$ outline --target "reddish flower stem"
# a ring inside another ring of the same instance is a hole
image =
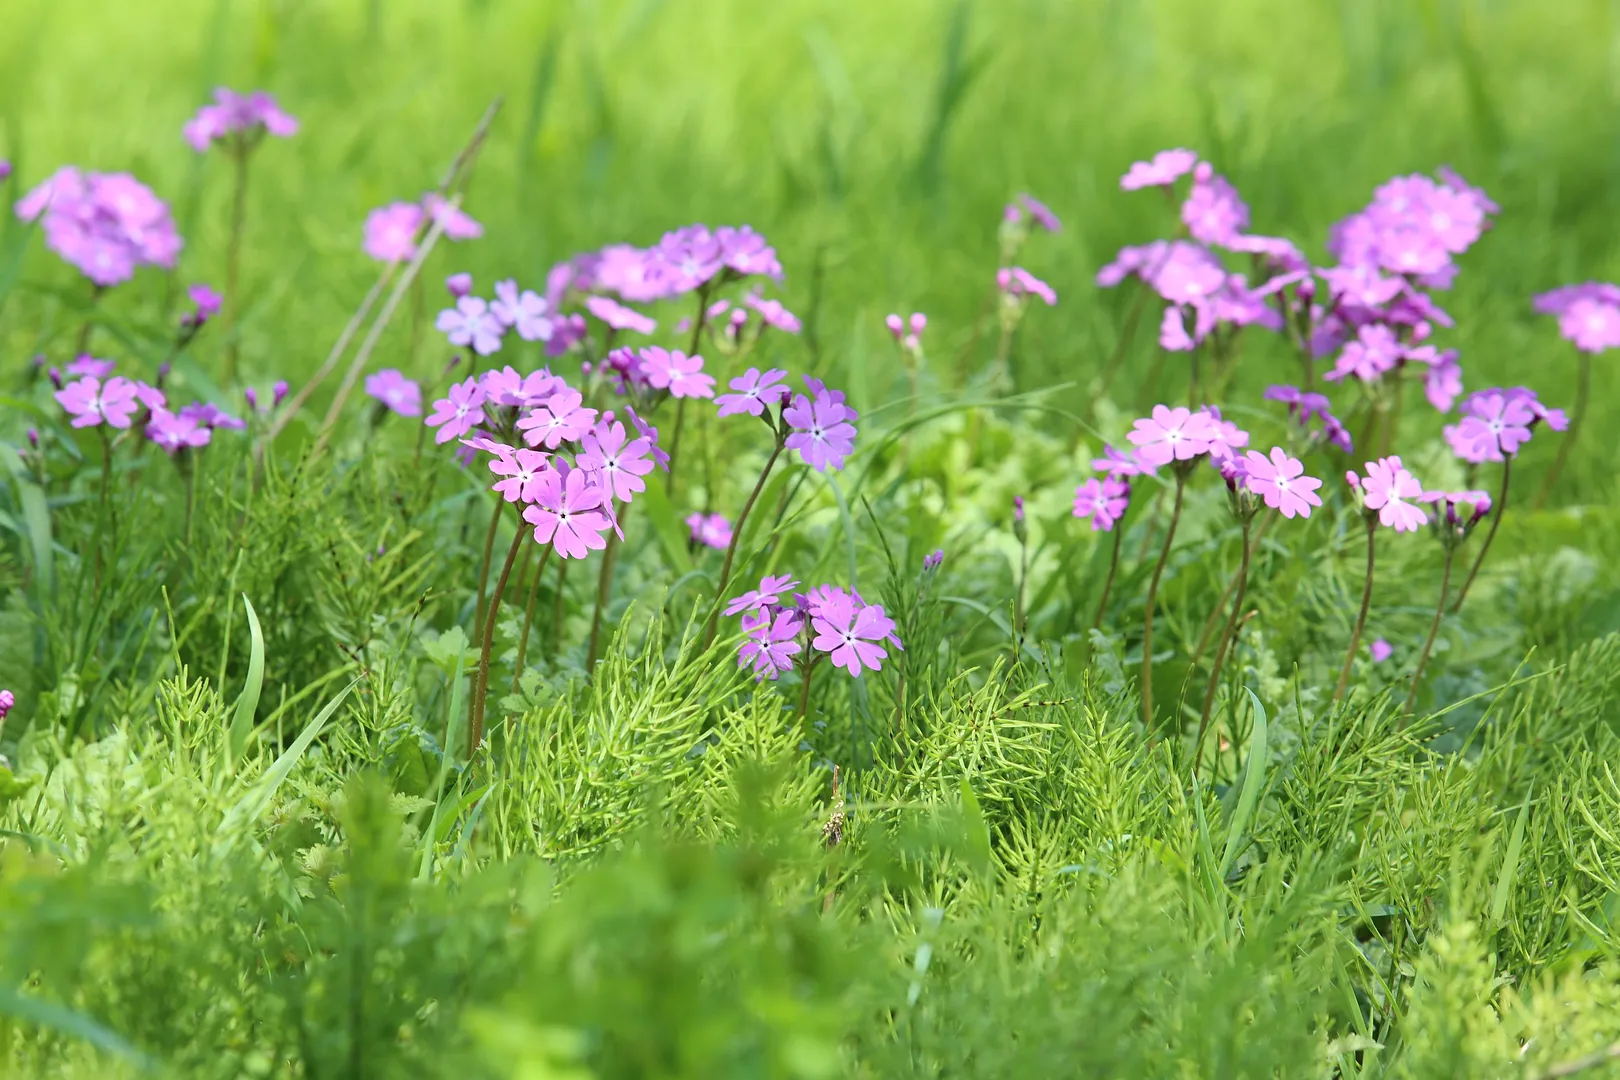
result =
[[[1359,610],[1333,699],[1336,703],[1342,699],[1346,691],[1354,659],[1358,651],[1370,605],[1374,576],[1377,519],[1368,515],[1366,522],[1367,534],[1367,557],[1363,592]]]
[[[469,731],[469,759],[477,752],[482,740],[492,641],[501,600],[523,541],[528,530],[520,528],[516,532],[492,596],[482,635],[482,641],[475,693],[472,698],[475,706]]]
[[[1510,455],[1503,460],[1502,481],[1495,503],[1492,508],[1492,522],[1468,574],[1450,610],[1451,615],[1458,613],[1494,539],[1505,511],[1510,479],[1511,464],[1513,459]]]
[[[1156,597],[1163,570],[1167,562],[1182,508],[1186,475],[1184,471],[1177,467],[1175,493],[1173,507],[1162,548],[1155,566],[1146,600],[1141,681],[1141,693],[1144,727],[1149,739],[1153,738],[1152,685],[1152,645]]]

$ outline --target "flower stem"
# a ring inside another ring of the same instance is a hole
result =
[[[1334,695],[1334,702],[1341,701],[1347,689],[1354,659],[1358,651],[1370,605],[1374,576],[1377,521],[1369,516],[1366,523],[1367,533],[1367,553],[1364,586],[1359,610]]]
[[[105,290],[104,286],[94,285],[90,297],[89,310],[77,336],[74,353],[74,357],[88,353],[94,325],[94,310]]]
[[[1591,354],[1581,351],[1578,355],[1577,391],[1570,423],[1553,464],[1545,476],[1541,487],[1532,506],[1533,511],[1541,509],[1560,475],[1578,435],[1586,410],[1590,390],[1591,374]]]
[[[1220,682],[1221,673],[1241,616],[1251,561],[1250,530],[1251,520],[1246,517],[1242,524],[1242,550],[1240,567],[1235,578],[1235,598],[1212,664],[1211,674],[1204,699],[1200,723],[1194,746],[1195,750],[1193,773],[1196,777],[1200,765],[1204,738],[1212,713],[1215,695]]]
[[[1148,290],[1145,286],[1139,286],[1136,290],[1118,339],[1105,367],[1096,392],[1087,403],[1087,414],[1088,418],[1097,401],[1102,399],[1108,392],[1134,337],[1136,328],[1146,305]]]
[[[708,300],[711,293],[711,282],[700,287],[696,293],[697,311],[693,319],[693,330],[687,353],[689,357],[698,355],[698,348],[708,315]],[[686,407],[687,399],[681,398],[677,405],[676,418],[670,446],[668,467],[666,473],[666,492],[674,493],[675,471]]]
[[[804,664],[801,683],[801,691],[797,709],[797,716],[802,724],[807,714],[807,710],[814,664],[813,661]]]
[[[1190,657],[1189,666],[1196,666],[1213,636],[1217,627],[1220,623],[1220,617],[1236,586],[1237,580],[1235,576],[1229,580],[1225,589],[1208,617],[1202,630],[1197,644]],[[1276,515],[1267,515],[1261,519],[1259,526],[1254,529],[1250,541],[1250,556],[1257,547],[1271,522],[1276,519]]]
[[[612,581],[622,543],[615,532],[609,536],[600,571],[588,647],[586,668],[587,674],[593,670],[598,654],[600,634],[604,613],[610,602]],[[627,503],[618,519],[621,531],[629,507]]]
[[[521,675],[525,669],[527,648],[541,580],[553,549],[551,545],[544,545],[545,549],[530,584],[523,625],[516,657],[512,690],[514,694],[518,691]]]
[[[1182,469],[1177,468],[1174,502],[1163,545],[1155,566],[1146,600],[1141,681],[1141,693],[1144,727],[1150,740],[1153,733],[1152,689],[1152,643],[1156,597],[1163,570],[1167,562],[1182,508],[1186,474]]]
[[[1448,597],[1451,574],[1456,548],[1449,546],[1446,550],[1440,596],[1430,630],[1421,652],[1412,679],[1410,690],[1402,709],[1402,724],[1403,728],[1414,706],[1422,677],[1445,612]]]
[[[708,621],[704,637],[704,648],[712,642],[716,633],[719,609],[724,602],[736,551],[742,535],[743,527],[783,449],[785,437],[779,435],[771,453],[748,498],[742,508],[732,530],[732,536],[727,548],[718,580],[715,604]]]
[[[473,699],[476,705],[469,731],[469,759],[478,750],[482,739],[492,643],[500,603],[527,530],[519,527],[510,547],[491,599],[483,630],[476,689]]]
[[[1124,531],[1121,522],[1115,522],[1114,533],[1109,567],[1090,629],[1095,630],[1099,629],[1116,576]]]
[[[245,210],[249,169],[249,151],[240,147],[233,153],[234,179],[230,225],[226,256],[225,294],[223,300],[222,334],[225,346],[220,382],[227,383],[234,377],[237,364],[238,342],[234,332],[238,312],[240,252],[245,220]]]
[[[482,645],[480,637],[483,621],[486,593],[491,567],[495,537],[505,501],[497,497],[487,534],[482,558],[477,597],[473,619],[472,645]],[[471,729],[478,706],[476,693],[468,697],[468,722]],[[524,530],[520,527],[517,531],[521,535]]]
[[[1497,499],[1492,509],[1492,522],[1468,574],[1450,609],[1451,614],[1458,613],[1480,569],[1500,525],[1506,506],[1510,477],[1512,456],[1504,457],[1502,473],[1502,480]]]
[[[549,643],[554,657],[561,651],[561,635],[563,627],[565,588],[570,562],[565,559],[560,561],[552,623],[552,631]]]

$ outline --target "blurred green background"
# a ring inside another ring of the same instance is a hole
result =
[[[1058,289],[1061,304],[1027,319],[1015,360],[1021,389],[1064,382],[1063,405],[1083,404],[1123,321],[1127,297],[1095,289],[1091,274],[1119,245],[1165,234],[1172,220],[1162,200],[1116,188],[1128,162],[1171,144],[1204,152],[1251,202],[1254,231],[1290,235],[1319,257],[1327,229],[1390,175],[1451,164],[1503,204],[1498,227],[1465,256],[1459,286],[1442,300],[1460,322],[1443,340],[1461,348],[1469,386],[1527,381],[1554,403],[1568,402],[1575,362],[1550,321],[1530,314],[1529,293],[1575,278],[1615,276],[1613,232],[1620,167],[1620,7],[1600,0],[1249,0],[773,1],[311,0],[12,0],[0,5],[0,151],[20,167],[12,195],[62,163],[132,171],[173,202],[186,241],[181,280],[220,278],[229,181],[222,157],[194,155],[179,128],[215,84],[272,90],[305,125],[297,139],[267,145],[256,159],[247,240],[243,364],[249,376],[298,375],[316,365],[375,274],[358,245],[366,210],[431,187],[490,99],[507,99],[467,198],[487,237],[435,255],[431,277],[469,268],[483,287],[509,274],[535,285],[555,259],[612,241],[651,242],[665,229],[691,221],[752,223],[777,244],[789,273],[783,298],[808,321],[800,362],[847,381],[868,402],[898,388],[899,368],[880,322],[889,310],[928,311],[934,374],[948,384],[986,362],[993,341],[973,335],[996,263],[995,230],[1002,202],[1025,189],[1050,202],[1067,228],[1028,247],[1026,263]],[[24,289],[0,315],[8,366],[72,326],[70,274],[35,243],[24,268]],[[1115,394],[1126,409],[1145,404],[1153,335],[1140,334]],[[149,273],[109,304],[134,319],[164,297],[168,283]],[[1264,359],[1245,365],[1233,394],[1251,396],[1276,373]],[[1598,445],[1613,379],[1600,365],[1590,449]],[[1567,487],[1608,475],[1597,454],[1576,455]],[[1429,439],[1438,426],[1422,415],[1406,422]],[[1254,340],[1251,356],[1281,355],[1270,341]],[[1173,369],[1162,396],[1180,394],[1184,376]]]

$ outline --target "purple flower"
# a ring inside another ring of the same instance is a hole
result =
[[[693,513],[684,520],[689,529],[691,542],[719,550],[726,550],[729,546],[733,536],[731,524],[720,514]]]
[[[15,698],[13,693],[9,690],[0,690],[0,721],[3,721],[8,714],[15,706]]]
[[[527,341],[549,341],[554,335],[557,327],[547,300],[531,290],[520,291],[515,280],[508,279],[495,284],[496,298],[490,309],[495,320],[503,327],[515,328],[520,338]]]
[[[706,226],[695,224],[670,231],[661,238],[654,250],[662,274],[667,282],[668,290],[664,295],[689,292],[697,289],[706,284],[725,268],[725,252],[713,233]]]
[[[554,450],[563,442],[578,440],[590,430],[597,418],[597,410],[583,407],[583,395],[565,386],[554,393],[542,404],[517,422],[517,430],[525,432],[525,439],[531,447],[542,446]]]
[[[547,476],[551,471],[549,454],[525,448],[514,448],[500,444],[491,444],[498,447],[489,463],[490,472],[503,478],[491,486],[508,502],[532,503],[538,499]]]
[[[1177,461],[1186,461],[1208,452],[1212,441],[1218,437],[1212,417],[1205,411],[1193,412],[1183,407],[1171,408],[1161,404],[1154,407],[1150,417],[1136,420],[1133,431],[1126,436],[1137,448],[1136,454],[1141,461],[1156,468]]]
[[[787,333],[796,334],[803,328],[799,319],[784,307],[780,301],[773,299],[763,299],[756,290],[744,297],[744,303],[760,313],[762,319],[767,325]]]
[[[1163,249],[1154,263],[1143,266],[1145,280],[1166,300],[1174,304],[1201,305],[1226,285],[1227,277],[1225,269],[1206,248],[1183,241],[1175,241]]]
[[[787,373],[780,369],[770,369],[762,374],[759,369],[751,367],[741,376],[730,381],[729,385],[733,393],[720,395],[715,399],[720,417],[744,413],[759,417],[789,395],[789,388],[782,382]]]
[[[616,421],[598,423],[592,431],[586,433],[581,440],[582,448],[576,459],[577,467],[597,474],[600,485],[610,498],[628,503],[635,494],[645,491],[646,487],[642,478],[654,469],[649,442],[644,438],[628,440],[623,423]]]
[[[1111,531],[1116,523],[1122,518],[1129,504],[1130,487],[1127,482],[1111,475],[1099,480],[1092,477],[1077,487],[1074,498],[1073,515],[1078,518],[1090,518],[1093,531]]]
[[[889,654],[878,642],[892,637],[895,627],[880,605],[857,605],[853,598],[842,597],[820,606],[812,621],[812,628],[816,634],[812,646],[829,654],[835,666],[845,667],[852,676],[859,676],[863,669],[880,670],[882,661]]]
[[[650,451],[653,460],[667,472],[669,468],[670,459],[659,443],[657,428],[643,420],[632,407],[626,406],[624,411],[629,416],[639,435],[649,443]]]
[[[1315,492],[1322,482],[1318,479],[1303,475],[1303,463],[1289,456],[1281,447],[1274,447],[1268,457],[1256,451],[1247,451],[1244,463],[1244,482],[1246,487],[1264,500],[1267,506],[1278,510],[1286,519],[1298,516],[1308,517],[1313,506],[1322,506],[1321,499]]]
[[[1026,192],[1018,196],[1017,201],[1035,222],[1049,233],[1056,233],[1061,231],[1062,225],[1056,215],[1043,203]]]
[[[1427,514],[1409,500],[1421,499],[1423,495],[1420,483],[1405,468],[1399,456],[1390,456],[1367,464],[1365,478],[1358,477],[1353,472],[1346,475],[1361,492],[1364,503],[1368,509],[1378,511],[1380,523],[1398,532],[1415,531],[1428,521]]]
[[[1397,366],[1404,358],[1404,351],[1394,332],[1388,325],[1373,323],[1361,327],[1356,338],[1345,345],[1333,369],[1322,377],[1327,381],[1337,381],[1352,375],[1365,382],[1374,382]]]
[[[445,334],[450,344],[463,347],[471,347],[478,355],[485,356],[495,353],[501,347],[503,328],[500,319],[490,312],[488,303],[479,297],[466,296],[457,300],[455,308],[442,310],[435,321],[436,328]]]
[[[85,353],[69,363],[66,369],[67,374],[75,376],[92,376],[99,379],[105,380],[113,373],[117,365],[113,360],[96,358]]]
[[[640,358],[649,384],[654,388],[667,390],[673,398],[712,398],[714,394],[714,378],[702,372],[703,358],[699,355],[688,356],[679,350],[669,350],[652,345],[640,351]]]
[[[1468,528],[1489,513],[1492,507],[1492,500],[1488,493],[1475,490],[1454,492],[1442,491],[1424,492],[1420,497],[1420,502],[1437,504],[1437,513],[1441,513],[1446,524],[1454,528]]]
[[[172,456],[182,451],[206,446],[211,441],[211,428],[200,421],[196,415],[183,410],[178,415],[161,408],[154,410],[145,430],[148,438]]]
[[[1590,300],[1613,306],[1620,306],[1620,285],[1601,282],[1587,282],[1560,287],[1537,295],[1533,299],[1533,309],[1540,314],[1562,315],[1572,304],[1580,300]]]
[[[1586,296],[1573,301],[1559,315],[1560,333],[1581,351],[1595,353],[1620,346],[1620,305]]]
[[[1181,217],[1189,232],[1195,239],[1207,244],[1226,245],[1235,240],[1249,224],[1249,210],[1230,183],[1214,172],[1207,163],[1199,163],[1194,172],[1194,181],[1181,209]]]
[[[589,481],[585,470],[573,469],[564,478],[554,471],[547,471],[532,504],[523,513],[524,520],[535,526],[534,539],[541,544],[551,544],[560,558],[583,558],[592,550],[603,550],[607,540],[601,535],[613,522],[601,510],[604,500],[603,492]]]
[[[944,557],[942,549],[936,549],[935,551],[925,556],[923,560],[923,568],[924,572],[936,570],[941,566]]]
[[[406,377],[397,369],[384,369],[366,377],[364,386],[365,393],[399,416],[406,417],[420,416],[422,411],[421,389],[417,382]]]
[[[486,401],[486,395],[480,387],[476,378],[470,378],[450,387],[447,398],[434,402],[434,412],[425,420],[426,426],[439,428],[434,441],[441,445],[465,435],[476,426],[488,422],[482,408]]]
[[[656,330],[657,321],[605,296],[591,296],[585,302],[587,310],[614,330],[627,330],[642,334],[649,334]]]
[[[172,269],[183,245],[166,206],[151,190],[128,174],[83,173],[71,166],[59,169],[16,204],[16,214],[25,221],[40,219],[48,246],[99,286],[110,287],[129,279],[138,265],[149,264]]]
[[[797,612],[789,610],[774,611],[767,609],[744,615],[741,625],[747,636],[738,651],[738,667],[746,667],[752,664],[757,680],[778,678],[781,673],[791,670],[794,655],[803,649],[798,639],[802,626],[802,619]]]
[[[761,580],[758,588],[744,593],[730,601],[724,609],[724,614],[730,616],[745,612],[757,611],[776,606],[781,595],[799,584],[790,574],[777,576],[765,576]]]
[[[1371,660],[1375,663],[1381,663],[1389,659],[1394,650],[1388,641],[1382,638],[1378,638],[1369,643],[1368,647]]]
[[[721,261],[728,270],[740,276],[762,275],[779,281],[784,274],[774,249],[768,245],[764,238],[748,225],[737,227],[722,226],[715,231],[715,242],[719,245]]]
[[[998,288],[1004,293],[1017,297],[1032,295],[1039,297],[1049,306],[1055,305],[1057,301],[1056,293],[1050,286],[1021,267],[1011,267],[998,270],[996,279]]]
[[[461,241],[479,238],[483,235],[483,227],[457,206],[445,199],[436,192],[429,192],[422,197],[422,209],[441,229],[444,236],[451,241]]]
[[[446,289],[453,299],[459,299],[469,294],[473,285],[473,278],[471,274],[466,272],[460,272],[448,276],[445,280]]]
[[[1150,161],[1133,163],[1120,182],[1122,190],[1138,190],[1146,187],[1169,186],[1182,176],[1192,171],[1199,161],[1196,153],[1190,150],[1177,148],[1158,152]]]
[[[1472,464],[1500,461],[1516,455],[1519,448],[1531,438],[1531,428],[1539,418],[1526,400],[1501,390],[1473,393],[1464,403],[1462,421],[1456,425],[1449,425],[1443,430],[1446,440],[1458,457]]]
[[[397,201],[372,211],[367,217],[364,227],[363,251],[372,258],[384,262],[399,262],[411,260],[416,254],[416,239],[426,217],[422,207],[416,203]]]
[[[179,416],[193,419],[211,429],[220,428],[238,430],[245,428],[245,422],[225,412],[213,403],[198,402],[183,407],[179,412]],[[140,396],[140,384],[137,384],[137,396]]]
[[[1154,473],[1154,468],[1143,464],[1134,452],[1117,450],[1111,445],[1104,444],[1104,457],[1092,461],[1092,468],[1115,478],[1125,478],[1141,475],[1150,475]]]
[[[71,426],[75,428],[94,427],[104,423],[113,428],[124,429],[130,427],[132,417],[138,406],[136,383],[117,375],[104,384],[96,376],[86,376],[54,394],[55,398],[72,417]]]
[[[784,447],[798,452],[802,461],[818,472],[825,472],[828,468],[841,469],[853,449],[857,431],[851,422],[854,413],[843,404],[842,395],[816,386],[807,376],[806,383],[812,387],[813,399],[802,394],[796,395],[783,413],[783,418],[792,430],[785,440]]]
[[[285,138],[297,133],[299,126],[297,120],[279,108],[273,96],[263,90],[244,95],[222,87],[215,90],[213,103],[202,107],[183,127],[184,138],[197,152],[205,152],[213,142],[235,136],[250,139],[261,137],[265,134]]]

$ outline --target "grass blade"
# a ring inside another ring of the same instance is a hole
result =
[[[1533,782],[1516,817],[1500,874],[1493,890],[1489,913],[1492,925],[1497,926],[1502,924],[1510,901],[1523,846],[1528,814],[1533,795]]]
[[[249,666],[242,693],[238,700],[229,733],[228,746],[228,767],[233,770],[246,748],[261,694],[264,674],[265,648],[260,624],[250,599],[242,593],[251,640]]]
[[[1269,748],[1267,718],[1263,706],[1254,692],[1245,686],[1254,715],[1254,724],[1240,797],[1230,820],[1219,875],[1223,881],[1229,873],[1240,849],[1240,844],[1255,812],[1262,793],[1269,761]]]

